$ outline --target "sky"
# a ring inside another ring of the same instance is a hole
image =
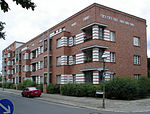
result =
[[[122,11],[139,17],[142,18],[146,19],[147,23],[147,44],[148,48],[147,53],[149,58],[150,56],[150,6],[150,0],[32,0],[36,5],[35,11],[23,9],[22,7],[18,5],[18,6],[11,0],[6,0],[8,3],[10,8],[9,12],[5,13],[4,14],[1,10],[0,13],[0,20],[6,23],[4,31],[6,31],[6,40],[0,39],[0,72],[2,69],[2,50],[15,41],[26,42],[35,37],[41,33],[52,27],[62,21],[81,10],[90,5],[94,3],[96,3],[104,5],[108,7]]]

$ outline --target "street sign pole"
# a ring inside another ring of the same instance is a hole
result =
[[[105,60],[104,58],[103,65],[103,83],[104,81],[103,86],[103,108],[105,108],[105,74],[106,76],[105,71]]]

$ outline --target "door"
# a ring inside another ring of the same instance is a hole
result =
[[[93,71],[86,71],[85,74],[85,83],[89,83],[93,84]]]

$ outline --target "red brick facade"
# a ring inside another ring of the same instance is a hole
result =
[[[102,55],[106,55],[106,75],[105,79],[109,80],[115,76],[128,76],[137,78],[140,76],[147,76],[147,52],[146,29],[146,20],[112,9],[98,4],[93,4],[79,12],[46,31],[42,33],[33,39],[25,43],[15,42],[5,49],[3,51],[3,74],[5,81],[11,81],[14,83],[19,83],[25,80],[29,79],[37,82],[38,83],[43,83],[47,84],[51,83],[64,84],[72,82],[78,83],[82,83],[86,82],[88,83],[99,84],[101,81],[103,70],[103,60]],[[13,65],[7,65],[8,61],[13,61],[14,59]],[[14,51],[15,55],[8,58],[8,53],[11,53],[12,56]],[[16,48],[16,43],[22,45]]]

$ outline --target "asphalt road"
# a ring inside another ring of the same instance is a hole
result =
[[[0,95],[0,99],[8,99],[12,101],[15,107],[14,114],[150,114],[150,112],[140,113],[142,112],[138,113],[131,113],[115,112],[104,112],[102,111],[89,109],[83,108],[74,107],[61,104],[58,104],[50,102],[43,101],[36,98],[25,98],[20,95],[20,96],[17,95],[4,92],[1,91]]]

